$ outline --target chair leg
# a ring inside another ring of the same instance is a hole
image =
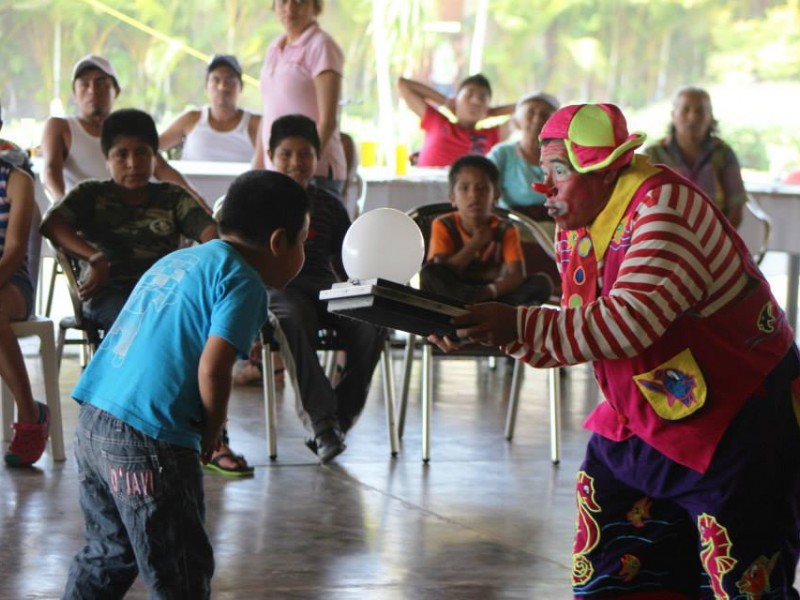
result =
[[[384,347],[381,357],[383,389],[384,395],[387,426],[389,437],[391,457],[396,457],[398,454],[398,444],[397,431],[395,419],[395,403],[394,394],[395,386],[391,352],[391,344],[387,339],[384,343]]]
[[[50,280],[48,288],[46,305],[45,308],[45,316],[49,317],[51,313],[53,301],[55,284],[57,276],[60,272],[57,260],[53,260],[53,266],[51,272]]]
[[[433,350],[430,344],[423,344],[422,367],[422,458],[424,463],[428,463],[430,456],[430,422],[432,409],[433,383],[433,367],[432,363],[433,357]]]
[[[561,384],[559,370],[558,368],[550,368],[548,371],[550,420],[551,438],[551,459],[554,465],[560,464],[560,442],[561,420],[560,408],[561,402]]]
[[[0,382],[0,394],[2,397],[2,405],[0,406],[0,410],[2,410],[2,441],[10,441],[11,427],[15,413],[15,404],[14,399],[10,391],[4,382]]]
[[[46,402],[50,412],[50,435],[51,451],[54,461],[66,461],[63,432],[63,426],[58,381],[58,368],[55,343],[52,329],[46,334],[40,335],[40,350],[43,369]]]
[[[521,389],[524,372],[524,367],[521,361],[515,359],[512,375],[511,386],[509,396],[509,402],[505,430],[505,436],[508,441],[512,441],[514,433]]]
[[[269,456],[270,460],[276,460],[277,456],[276,397],[275,378],[272,354],[269,344],[265,343],[262,346],[262,373],[264,392],[266,431]]]
[[[59,331],[57,340],[56,345],[56,355],[57,367],[60,373],[61,362],[62,363],[64,344],[65,346],[66,330],[63,328],[59,327]]]
[[[416,334],[408,334],[408,337],[404,352],[403,365],[403,376],[400,395],[398,411],[397,430],[398,439],[402,439],[404,428],[408,399],[411,375],[413,363],[413,356],[416,345]]]

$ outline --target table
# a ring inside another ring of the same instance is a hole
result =
[[[225,195],[232,181],[239,175],[251,169],[251,163],[195,161],[170,161],[170,165],[182,174],[187,180],[199,193],[212,210],[216,200]]]
[[[800,287],[800,231],[800,186],[794,186],[778,184],[746,184],[747,191],[761,206],[764,211],[772,218],[771,231],[768,249],[772,251],[788,253],[786,314],[791,326],[796,329],[798,312],[798,287]]]
[[[191,161],[170,161],[170,165],[182,174],[193,187],[197,190],[211,209],[215,201],[226,193],[231,182],[240,174],[250,169],[250,163]],[[39,175],[35,180],[35,200],[43,215],[51,203],[45,193]],[[42,160],[39,156],[32,159],[34,171],[38,174],[42,172]]]
[[[358,172],[366,186],[362,212],[378,208],[394,208],[405,212],[418,206],[428,204],[447,202],[449,189],[446,168],[417,168],[411,167],[406,175],[395,175],[392,169],[385,167],[361,167]]]

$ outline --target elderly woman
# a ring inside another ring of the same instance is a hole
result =
[[[487,156],[497,165],[501,175],[501,205],[524,213],[538,221],[549,220],[544,204],[545,196],[533,190],[530,184],[544,181],[544,172],[540,165],[540,149],[538,136],[547,119],[561,106],[555,97],[545,93],[533,93],[525,96],[518,101],[511,121],[513,126],[521,132],[521,138],[517,141],[504,142],[493,147]]]
[[[713,200],[736,228],[741,224],[743,207],[747,199],[739,163],[734,151],[716,135],[717,123],[713,115],[710,97],[706,90],[693,86],[687,86],[679,89],[674,98],[671,124],[669,128],[669,135],[645,150],[652,162],[666,164],[696,184]]]
[[[315,174],[315,184],[337,194],[341,194],[346,176],[346,162],[338,128],[338,110],[343,72],[344,56],[340,48],[332,38],[318,26],[317,19],[323,8],[323,0],[274,0],[273,7],[284,28],[284,33],[271,43],[267,51],[260,78],[260,85],[263,104],[263,115],[253,167],[272,166],[268,154],[268,142],[272,125],[277,118],[290,114],[303,114],[316,122],[322,149]]]
[[[492,148],[487,157],[497,165],[501,176],[500,184],[501,192],[500,205],[525,214],[540,223],[542,231],[552,238],[555,233],[555,225],[544,206],[545,196],[531,188],[532,183],[544,181],[545,174],[540,164],[540,150],[539,135],[545,123],[560,106],[559,101],[550,94],[539,92],[526,95],[518,101],[510,123],[521,132],[521,138],[517,141],[510,141],[498,144]],[[548,251],[535,244],[523,243],[526,269],[529,273],[537,273],[547,275],[551,281],[553,289],[559,289],[561,281],[557,268]]]

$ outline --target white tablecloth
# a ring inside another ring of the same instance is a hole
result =
[[[366,193],[364,201],[363,211],[386,207],[398,209],[404,212],[421,205],[443,202],[448,202],[448,192],[447,169],[433,168],[410,168],[406,175],[395,175],[393,171],[384,167],[359,168],[359,173],[366,185]]]

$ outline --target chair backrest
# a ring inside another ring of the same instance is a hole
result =
[[[344,152],[346,164],[346,174],[344,186],[342,193],[342,198],[348,211],[352,218],[357,217],[360,211],[365,191],[365,184],[358,172],[359,157],[357,147],[352,136],[348,133],[340,132],[340,137]]]
[[[499,217],[512,222],[520,233],[520,238],[523,243],[528,242],[546,246],[545,250],[549,256],[555,257],[553,241],[542,227],[529,217],[512,209],[507,209],[500,207],[495,207],[492,212]],[[425,254],[427,258],[432,222],[438,217],[455,210],[451,203],[435,203],[417,207],[407,212],[408,216],[414,220],[421,230],[425,244]]]
[[[39,230],[42,219],[42,216],[39,207],[34,202],[34,210],[29,233],[27,247],[27,254],[28,272],[33,288],[34,298],[36,294],[39,281],[39,275],[41,263],[42,237]]]
[[[742,221],[738,229],[738,233],[747,246],[756,264],[761,263],[767,251],[771,233],[772,222],[770,217],[762,208],[757,201],[752,195],[748,195],[748,202],[743,206]]]
[[[60,248],[54,247],[55,257],[62,270],[68,284],[68,289],[71,302],[73,309],[75,324],[78,329],[84,327],[83,306],[78,294],[79,281],[78,283],[79,264],[77,260],[66,253]]]

